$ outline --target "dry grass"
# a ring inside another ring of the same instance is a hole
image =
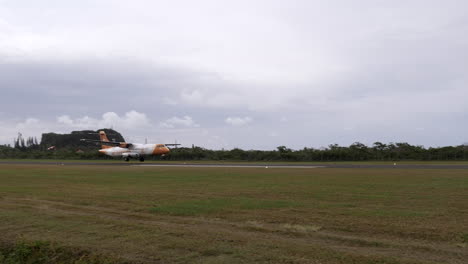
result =
[[[468,228],[468,172],[463,170],[335,169],[306,169],[202,168],[118,167],[108,166],[38,166],[0,165],[0,230],[3,241],[34,240],[52,241],[61,245],[119,257],[133,262],[152,263],[463,263],[468,257],[465,240]]]
[[[296,225],[288,224],[283,224],[282,227],[287,230],[290,231],[294,232],[305,233],[316,232],[320,230],[321,228],[320,226],[310,225],[302,225],[294,224]]]

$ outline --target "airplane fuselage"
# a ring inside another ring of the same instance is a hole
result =
[[[171,151],[163,144],[132,144],[128,147],[109,147],[101,149],[98,151],[106,155],[114,157],[121,157],[125,158],[127,157],[131,158],[135,158],[152,155],[165,155]]]

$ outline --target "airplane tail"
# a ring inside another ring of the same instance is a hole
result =
[[[105,142],[109,142],[109,138],[108,140],[106,133],[103,131],[99,131],[100,139],[101,141]],[[108,148],[112,147],[111,146],[103,144],[101,146],[102,149]]]

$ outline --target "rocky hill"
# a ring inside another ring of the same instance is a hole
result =
[[[105,131],[110,141],[126,142],[123,137],[119,132],[112,129],[99,129],[95,131],[89,130],[78,131],[74,131],[69,134],[43,133],[42,136],[40,146],[43,148],[47,148],[53,146],[57,148],[62,148],[85,149],[95,149],[100,147],[100,144],[96,143],[83,142],[79,139],[90,139],[99,140],[99,131]]]

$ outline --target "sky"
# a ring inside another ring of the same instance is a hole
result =
[[[11,144],[18,133],[39,138],[45,132],[68,133],[75,130],[109,128],[117,129],[130,142],[181,143],[186,146],[195,145],[213,149],[274,149],[281,144],[297,150],[306,147],[320,148],[332,144],[349,145],[357,141],[370,145],[374,142],[402,142],[429,147],[460,145],[468,141],[468,2],[463,0],[289,0],[184,0],[162,1],[84,0],[80,1],[46,0],[0,0],[0,144]]]

